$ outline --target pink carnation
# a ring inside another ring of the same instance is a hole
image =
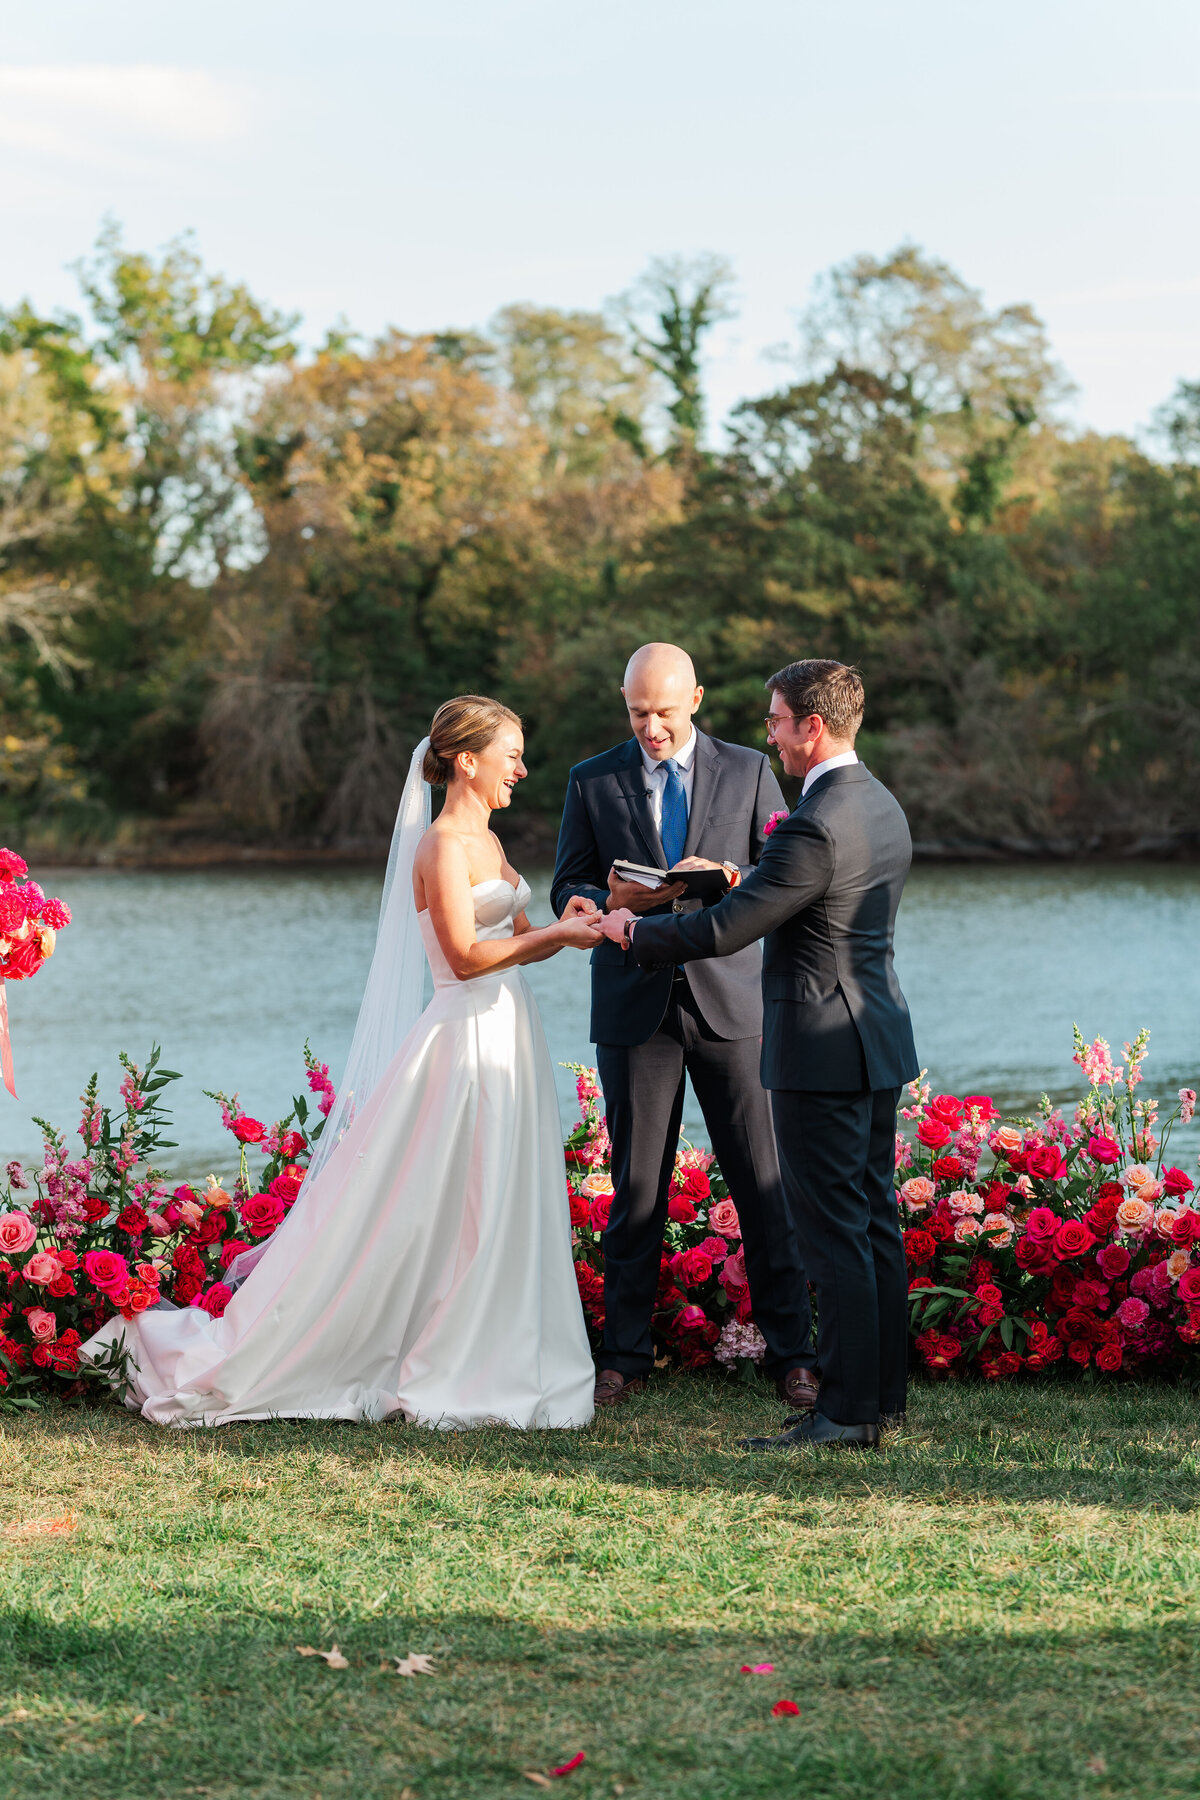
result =
[[[70,925],[72,916],[70,909],[60,898],[50,897],[45,900],[41,909],[41,921],[56,931],[64,929]]]
[[[0,883],[9,884],[19,877],[24,877],[28,871],[28,865],[20,855],[6,848],[0,848]]]
[[[1122,1301],[1116,1310],[1116,1317],[1124,1328],[1135,1331],[1141,1328],[1149,1317],[1149,1306],[1142,1300],[1131,1296]]]
[[[779,824],[789,816],[787,809],[772,812],[763,827],[763,837],[769,836],[775,831]]]

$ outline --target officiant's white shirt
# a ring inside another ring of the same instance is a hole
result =
[[[852,750],[833,756],[811,768],[806,775],[802,789],[802,798],[806,795],[814,783],[827,773],[835,769],[856,764],[859,760],[855,752]]]
[[[663,801],[667,779],[666,759],[657,761],[650,757],[639,742],[639,750],[648,779],[647,788],[655,827],[661,834]],[[693,727],[688,742],[673,756],[681,771],[685,795],[690,816],[694,775],[694,761],[697,745],[697,734]]]

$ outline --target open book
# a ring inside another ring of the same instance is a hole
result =
[[[620,877],[653,890],[670,883],[681,882],[685,884],[685,898],[699,900],[705,904],[711,904],[721,899],[730,887],[728,876],[723,868],[668,871],[617,859],[613,866]]]

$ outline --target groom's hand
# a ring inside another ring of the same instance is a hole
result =
[[[598,934],[623,947],[627,925],[631,923],[637,915],[629,908],[621,908],[606,913],[598,918],[589,921]]]
[[[663,884],[653,890],[631,880],[625,880],[618,876],[615,869],[610,869],[608,880],[609,898],[605,910],[610,915],[621,909],[635,914],[642,914],[681,896],[685,890],[685,884],[675,882]]]
[[[695,856],[690,856],[673,865],[672,872],[680,870],[722,869],[726,874],[731,887],[740,884],[741,874],[738,865],[726,862],[717,862]]]

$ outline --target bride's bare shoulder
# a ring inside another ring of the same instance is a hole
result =
[[[522,878],[519,871],[515,869],[508,859],[503,843],[495,831],[489,829],[489,835],[499,855],[503,878],[510,881],[513,886],[517,885]]]

